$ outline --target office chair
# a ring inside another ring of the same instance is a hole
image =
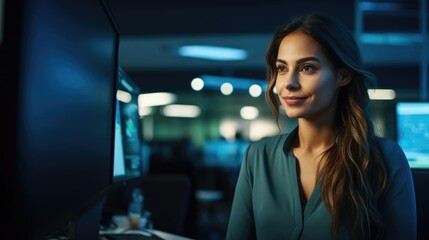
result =
[[[179,174],[159,174],[153,175],[149,174],[140,179],[136,186],[142,189],[144,196],[144,209],[152,213],[151,218],[155,229],[179,235],[183,235],[185,230],[185,224],[190,206],[191,192],[191,182],[187,176]]]

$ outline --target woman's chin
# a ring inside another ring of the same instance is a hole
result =
[[[288,118],[295,119],[302,117],[302,114],[299,112],[300,113],[296,112],[292,112],[286,111],[285,113]]]

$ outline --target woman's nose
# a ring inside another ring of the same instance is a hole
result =
[[[297,74],[296,74],[292,72],[286,78],[285,84],[285,88],[290,91],[296,90],[300,87]]]

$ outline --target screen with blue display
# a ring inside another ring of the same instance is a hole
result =
[[[120,105],[118,99],[116,102],[115,124],[115,130],[114,151],[114,162],[113,173],[114,179],[126,175],[125,164],[124,151],[122,135],[122,126],[121,122]]]
[[[145,144],[140,134],[141,134],[140,118],[138,110],[138,98],[140,91],[136,84],[125,72],[121,67],[119,67],[118,76],[116,101],[115,130],[115,145],[113,171],[113,182],[120,182],[139,177],[147,173],[149,168],[147,155],[149,150],[145,148]]]
[[[399,102],[396,106],[396,135],[398,143],[403,150],[409,162],[411,168],[416,169],[429,169],[429,102]]]
[[[210,167],[235,168],[239,168],[244,157],[245,152],[250,143],[251,142],[245,141],[238,141],[216,140],[207,141],[204,145],[203,150],[203,165]]]
[[[141,148],[142,143],[138,134],[138,110],[136,104],[132,103],[125,103],[118,100],[116,104],[115,139],[114,164],[113,167],[113,181],[116,182],[138,177],[142,175],[143,171],[145,171],[143,163]],[[130,109],[134,109],[134,111],[130,111]]]

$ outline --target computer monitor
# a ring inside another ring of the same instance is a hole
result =
[[[106,195],[103,203],[102,216],[102,228],[112,226],[113,215],[122,215],[127,214],[128,206],[131,195],[130,189],[134,188],[139,179],[148,173],[150,164],[149,163],[150,150],[147,144],[143,141],[141,123],[138,108],[138,98],[140,91],[137,85],[125,72],[121,67],[119,67],[116,99],[114,158],[112,177],[113,181],[108,193]]]
[[[206,167],[234,168],[236,169],[240,167],[245,154],[245,152],[251,141],[235,140],[237,141],[228,141],[223,139],[219,139],[215,140],[206,141],[203,147],[203,165]]]
[[[410,167],[413,169],[429,169],[429,102],[398,102],[396,105],[396,135],[397,141],[403,150],[409,162]]]
[[[147,151],[142,140],[140,118],[138,110],[138,101],[137,101],[140,91],[137,85],[125,72],[121,67],[119,67],[118,74],[118,87],[116,107],[116,126],[115,154],[113,172],[113,183],[128,181],[130,179],[137,178],[147,173],[149,168],[147,155],[142,151]]]
[[[2,222],[0,229],[0,239],[45,239],[49,236],[66,229],[77,239],[97,239],[101,214],[100,202],[112,182],[112,171],[114,128],[115,98],[118,62],[119,31],[106,3],[101,0],[52,1],[48,0],[5,0],[4,4],[3,39],[0,46],[0,62],[4,93],[0,94],[3,108],[2,123],[4,130],[1,137],[6,141],[1,148],[1,173]]]
[[[115,124],[115,130],[114,151],[113,177],[115,179],[119,179],[127,175],[126,168],[124,152],[124,148],[122,132],[122,123],[121,118],[120,103],[118,99],[116,102]]]

